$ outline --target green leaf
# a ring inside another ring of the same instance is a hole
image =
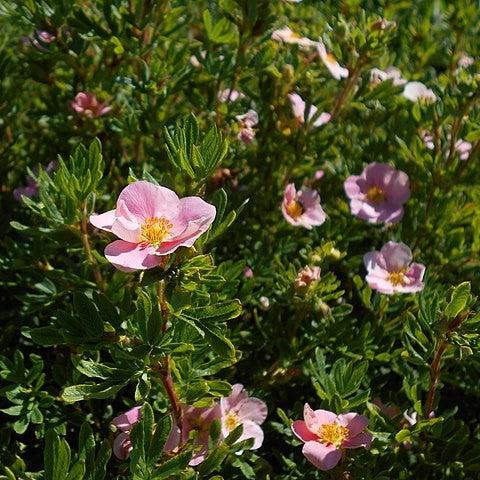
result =
[[[80,384],[67,387],[64,389],[61,395],[63,401],[67,403],[71,403],[92,398],[103,399],[113,397],[126,383],[126,382],[118,384],[117,383],[113,384],[110,382],[105,382],[100,384]]]
[[[463,282],[454,288],[449,302],[445,309],[445,316],[450,319],[454,318],[465,309],[469,301],[470,297],[471,290],[471,286],[470,282]]]
[[[192,456],[192,451],[184,451],[173,458],[163,463],[159,468],[154,471],[153,475],[152,480],[164,480],[168,479],[179,478],[179,473],[186,468]]]

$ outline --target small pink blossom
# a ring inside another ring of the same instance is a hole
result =
[[[305,119],[306,104],[299,94],[295,93],[289,93],[288,97],[290,101],[293,113],[295,117],[300,124],[304,124],[305,122],[309,122],[318,113],[318,109],[315,105],[310,105],[309,113],[307,118]],[[330,113],[322,112],[315,120],[313,124],[314,127],[318,127],[330,121],[331,117]]]
[[[113,449],[115,456],[121,460],[128,458],[133,448],[129,435],[134,425],[139,422],[141,415],[141,407],[135,407],[111,420],[113,425],[122,432],[114,439]]]
[[[327,52],[326,48],[323,42],[320,39],[317,43],[317,50],[320,58],[331,74],[337,81],[343,78],[347,78],[349,76],[349,72],[347,68],[341,66],[336,59],[333,54]]]
[[[287,26],[282,28],[274,31],[271,38],[276,41],[286,43],[299,45],[303,49],[308,49],[312,47],[316,46],[317,42],[314,41],[305,37],[302,37],[298,34],[294,32]]]
[[[299,290],[304,289],[314,282],[320,279],[321,269],[317,266],[309,267],[311,266],[306,266],[299,271],[296,278],[294,282],[294,287]]]
[[[310,230],[312,227],[322,225],[326,219],[326,215],[320,204],[320,197],[317,191],[307,188],[297,191],[294,183],[290,183],[285,187],[284,196],[282,204],[282,213],[287,222],[294,226],[298,227],[302,226]]]
[[[39,50],[46,51],[45,44],[49,44],[53,42],[56,38],[56,36],[48,31],[37,30],[29,37],[23,37],[23,44],[30,44],[34,46]]]
[[[403,93],[404,97],[413,102],[432,103],[436,102],[437,98],[435,94],[432,89],[427,88],[423,83],[416,81],[406,83]]]
[[[219,102],[223,103],[228,102],[234,102],[240,99],[246,98],[245,97],[245,95],[237,90],[225,89],[218,93],[218,98]]]
[[[97,215],[92,215],[89,220],[95,227],[116,234],[120,239],[109,244],[105,249],[105,256],[114,266],[120,270],[128,272],[153,268],[161,264],[162,256],[172,253],[180,247],[191,247],[194,243],[209,227],[215,218],[216,210],[214,206],[207,203],[199,197],[185,197],[181,199],[170,189],[145,181],[137,181],[124,188],[118,197],[116,209]]]
[[[291,427],[293,432],[304,444],[302,452],[307,459],[318,468],[325,471],[334,468],[340,461],[345,449],[358,448],[362,447],[368,449],[372,441],[372,434],[367,431],[368,419],[364,416],[353,412],[337,415],[332,412],[324,410],[312,410],[309,405],[305,403],[304,412],[304,420],[294,421]]]
[[[211,407],[197,407],[186,405],[182,405],[182,426],[181,433],[177,424],[173,423],[169,436],[164,447],[164,451],[169,452],[175,452],[186,444],[189,438],[189,433],[195,431],[197,434],[194,445],[195,451],[189,463],[190,466],[196,466],[203,462],[208,455],[210,428],[214,420],[220,420],[221,416],[220,404],[216,403]]]
[[[253,270],[248,266],[246,266],[243,271],[244,278],[250,279],[248,278],[253,278],[254,274]]]
[[[462,54],[459,59],[458,58],[457,64],[459,68],[467,68],[474,64],[475,63],[475,59],[465,53],[462,53]]]
[[[396,169],[387,164],[383,164],[374,162],[368,165],[359,176],[353,175],[347,178],[344,184],[345,191],[350,200],[350,205],[351,213],[356,216],[371,223],[396,223],[400,221],[404,213],[403,205],[407,202],[410,197],[410,187],[408,175],[404,172]]]
[[[314,181],[319,181],[323,178],[325,174],[324,170],[323,170],[320,169],[315,172],[313,177]]]
[[[85,116],[89,118],[94,118],[102,116],[111,111],[112,107],[108,106],[101,102],[100,103],[94,93],[87,92],[79,92],[75,97],[75,98],[70,104],[73,110],[81,115]]]
[[[420,137],[423,141],[426,148],[430,150],[432,150],[435,148],[433,135],[429,132],[425,130],[424,130],[420,132]]]
[[[408,82],[403,78],[400,70],[394,66],[390,66],[384,71],[377,68],[373,68],[370,72],[370,82],[375,85],[387,80],[392,80],[393,86],[399,86],[403,85]]]
[[[266,403],[256,397],[249,397],[242,384],[234,384],[230,396],[226,397],[220,399],[221,421],[223,438],[225,438],[239,425],[243,426],[242,434],[238,441],[243,441],[249,439],[253,439],[252,450],[257,449],[263,444],[264,434],[260,426],[265,420],[268,414]]]
[[[468,160],[469,157],[472,149],[472,143],[469,142],[462,139],[460,139],[456,141],[455,146],[455,150],[458,152],[460,160],[464,161]]]
[[[242,115],[237,115],[236,118],[240,124],[240,130],[237,137],[241,141],[246,144],[252,143],[256,133],[255,129],[253,127],[257,125],[259,120],[257,112],[251,109],[248,112]]]
[[[416,263],[412,263],[412,253],[409,247],[403,243],[389,241],[382,247],[380,251],[373,251],[364,255],[364,263],[367,270],[366,281],[371,288],[385,294],[390,295],[396,293],[415,293],[421,291],[424,287],[423,278],[426,267],[422,264]]]

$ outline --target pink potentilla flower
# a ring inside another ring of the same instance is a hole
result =
[[[310,230],[314,226],[322,225],[326,219],[326,215],[320,204],[320,197],[317,191],[307,188],[297,191],[294,183],[290,183],[285,187],[284,196],[282,204],[282,212],[285,219],[293,226],[302,226]]]
[[[134,425],[139,422],[141,415],[141,407],[135,407],[111,420],[113,425],[122,432],[114,439],[113,450],[115,455],[121,460],[128,458],[133,448],[129,435]]]
[[[353,412],[337,415],[332,412],[324,410],[312,410],[309,405],[305,403],[304,412],[304,420],[294,421],[291,427],[294,434],[305,443],[302,451],[305,457],[314,465],[321,470],[329,470],[335,467],[341,459],[345,449],[356,448],[370,448],[372,440],[372,434],[367,431],[368,419],[364,416]]]
[[[434,139],[433,135],[429,132],[425,130],[424,130],[420,132],[420,136],[423,141],[426,148],[432,150],[434,149]]]
[[[302,37],[298,34],[294,32],[287,26],[274,31],[271,38],[276,41],[279,41],[284,43],[295,44],[299,45],[303,49],[308,49],[312,47],[316,46],[317,42],[314,41],[305,37]]]
[[[304,124],[306,120],[308,122],[318,113],[318,109],[315,105],[310,105],[309,113],[307,120],[305,117],[306,104],[299,94],[295,93],[288,94],[291,105],[293,113],[295,117],[300,124]],[[331,117],[330,113],[323,112],[316,119],[313,124],[314,127],[318,127],[330,121]]]
[[[307,287],[312,283],[320,279],[321,269],[317,266],[309,267],[311,266],[306,266],[299,271],[295,280],[294,281],[294,285],[295,289],[303,289]]]
[[[186,405],[182,406],[182,427],[181,434],[177,424],[174,423],[168,438],[164,447],[164,452],[175,452],[184,445],[188,441],[190,432],[195,431],[197,434],[194,445],[196,449],[189,463],[190,467],[198,465],[204,461],[208,454],[209,432],[213,421],[221,418],[221,413],[220,406],[218,403],[211,407],[195,407]]]
[[[460,160],[464,161],[468,160],[469,157],[472,149],[472,143],[469,142],[462,139],[460,139],[456,141],[455,146],[455,150],[458,152]]]
[[[347,68],[341,66],[333,55],[333,54],[327,52],[324,44],[320,39],[317,43],[317,50],[320,57],[322,61],[332,75],[337,81],[343,78],[347,78],[349,76],[349,72]]]
[[[207,231],[215,217],[216,211],[215,207],[207,203],[199,197],[185,197],[181,199],[170,189],[145,181],[137,181],[124,188],[118,197],[116,209],[107,212],[99,215],[91,215],[90,222],[96,227],[116,234],[120,239],[113,242],[105,247],[105,256],[117,269],[127,272],[157,267],[162,261],[162,256],[172,253],[180,247],[191,247],[201,234]]]
[[[241,424],[244,428],[238,442],[252,438],[254,441],[251,449],[257,449],[262,445],[264,437],[263,431],[260,426],[266,419],[268,411],[265,402],[255,397],[249,397],[242,384],[234,384],[230,396],[221,398],[220,403],[222,430],[223,437],[226,438],[235,428]]]
[[[314,181],[319,181],[323,178],[325,174],[324,170],[323,170],[320,169],[315,172],[313,177]]]
[[[462,54],[458,60],[457,63],[458,67],[463,68],[467,68],[474,64],[475,61],[473,57],[470,56],[465,53],[462,53]]]
[[[413,293],[421,291],[424,287],[423,278],[426,267],[422,264],[416,263],[412,263],[412,253],[409,247],[403,243],[389,241],[378,251],[370,252],[364,255],[364,263],[367,270],[366,280],[370,287],[382,293],[390,295],[396,293]]]
[[[99,102],[95,94],[88,92],[79,92],[71,103],[72,109],[78,113],[89,118],[99,117],[104,115],[109,112],[112,108],[111,106],[107,106],[103,103]]]
[[[370,82],[376,85],[384,81],[388,80],[392,80],[393,86],[401,86],[408,82],[404,78],[403,80],[401,72],[398,68],[391,66],[384,71],[377,68],[373,68],[370,72]]]
[[[243,271],[244,278],[250,279],[248,278],[253,278],[254,274],[253,270],[248,266],[246,266]]]
[[[434,103],[438,99],[432,89],[427,88],[423,83],[416,81],[406,83],[403,93],[404,97],[413,102]]]
[[[29,44],[35,46],[39,50],[46,51],[45,44],[50,44],[55,40],[56,36],[46,31],[37,30],[29,37],[23,37],[23,43],[28,45]]]
[[[226,89],[224,89],[218,93],[218,99],[221,103],[230,102],[234,102],[240,99],[245,98],[244,94],[236,90]]]
[[[252,143],[255,137],[256,133],[256,132],[253,128],[249,127],[243,127],[245,128],[241,128],[237,136],[238,140],[242,141],[244,144],[248,145]]]
[[[27,185],[14,189],[13,194],[15,199],[20,202],[22,201],[22,195],[30,198],[36,197],[38,194],[38,184],[36,179],[29,175],[28,174],[27,179]],[[44,170],[48,174],[52,173],[56,169],[57,165],[57,161],[50,161]],[[38,167],[33,168],[33,172],[36,176],[38,173]]]
[[[396,223],[400,221],[403,216],[404,211],[403,206],[410,197],[410,188],[408,175],[402,171],[396,169],[387,164],[383,164],[374,162],[370,164],[365,168],[360,176],[353,175],[347,178],[344,184],[345,191],[350,200],[350,205],[351,213],[356,216],[371,223]]]
[[[242,126],[247,127],[252,127],[257,125],[259,121],[259,119],[258,115],[256,111],[252,109],[249,109],[245,114],[241,115],[237,115],[236,118],[240,123]]]

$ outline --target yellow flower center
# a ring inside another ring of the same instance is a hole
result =
[[[399,286],[399,285],[403,286],[405,283],[404,275],[407,269],[403,269],[398,271],[389,273],[388,279],[390,283],[394,286]]]
[[[149,217],[151,218],[146,218],[144,223],[141,228],[141,241],[149,244],[157,248],[165,239],[168,235],[173,225],[170,221],[163,217]]]
[[[288,214],[288,215],[295,219],[299,218],[304,212],[304,208],[302,204],[297,200],[293,200],[286,206],[286,210]]]
[[[224,424],[226,428],[230,431],[234,430],[240,423],[238,415],[235,412],[231,411],[225,416],[224,420]]]
[[[385,195],[381,188],[377,186],[373,186],[368,189],[367,194],[367,199],[373,203],[379,203],[381,202],[385,199]]]
[[[336,422],[332,422],[334,423],[325,424],[320,427],[318,434],[318,436],[323,443],[327,444],[331,444],[337,447],[341,445],[349,436],[349,431],[347,427],[340,425]]]
[[[336,58],[335,57],[332,53],[326,53],[325,58],[326,62],[330,64],[336,64],[337,62]]]
[[[297,32],[293,32],[290,34],[290,38],[295,39],[299,39],[301,38],[300,34],[296,33]]]

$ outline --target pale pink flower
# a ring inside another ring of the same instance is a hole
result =
[[[322,61],[329,71],[333,77],[338,80],[349,77],[349,72],[347,68],[341,66],[336,59],[333,54],[327,52],[326,48],[323,42],[320,39],[317,43],[317,50],[320,57]]]
[[[238,442],[253,438],[252,450],[257,449],[262,445],[264,437],[263,431],[260,426],[265,420],[268,414],[266,403],[256,397],[249,397],[242,384],[234,384],[230,396],[226,397],[220,399],[221,420],[223,437],[225,438],[239,425],[243,425],[243,430]]]
[[[433,135],[429,132],[425,130],[424,130],[420,132],[420,136],[423,141],[426,148],[430,150],[432,150],[435,148]]]
[[[459,68],[467,68],[474,64],[475,63],[475,59],[465,53],[462,53],[462,54],[459,59],[458,58],[457,64]]]
[[[384,71],[377,68],[373,68],[370,72],[370,82],[376,85],[384,81],[388,80],[392,80],[393,86],[399,86],[403,85],[408,82],[403,78],[400,70],[394,66],[390,66]]]
[[[253,270],[248,266],[246,266],[243,271],[244,278],[250,279],[248,278],[253,278],[254,274]]]
[[[185,197],[181,199],[170,189],[145,181],[137,181],[124,188],[118,197],[116,209],[107,212],[99,215],[91,215],[90,222],[96,227],[113,233],[121,239],[108,244],[105,250],[105,256],[118,270],[127,271],[142,270],[157,267],[162,261],[162,256],[172,253],[180,247],[191,247],[194,243],[209,227],[215,218],[216,210],[214,206],[207,203],[199,197]]]
[[[432,89],[427,88],[423,83],[416,81],[406,83],[403,93],[404,97],[413,102],[432,103],[436,102],[437,98],[435,94]]]
[[[314,173],[313,180],[315,181],[319,181],[323,178],[325,174],[324,170],[319,169]]]
[[[407,202],[410,197],[410,188],[408,175],[404,172],[396,169],[387,164],[383,164],[374,162],[370,164],[365,168],[360,176],[353,175],[347,178],[344,184],[345,191],[350,200],[350,205],[351,213],[356,216],[371,223],[396,223],[400,221],[404,213],[403,205]]]
[[[116,417],[112,420],[112,424],[119,430],[121,431],[114,440],[113,449],[115,455],[121,460],[128,458],[133,448],[129,435],[134,425],[139,422],[141,415],[141,407],[135,407]]]
[[[110,106],[108,106],[101,102],[100,103],[94,93],[87,92],[79,92],[75,97],[75,98],[70,104],[73,110],[81,115],[85,116],[89,118],[93,118],[102,116],[109,112],[113,108]]]
[[[315,105],[310,105],[309,113],[307,118],[305,119],[306,104],[299,94],[295,93],[289,93],[288,97],[290,101],[293,113],[295,117],[300,124],[305,124],[303,123],[308,122],[318,113],[318,109]],[[331,117],[330,113],[322,112],[315,120],[313,124],[314,127],[318,127],[330,121]]]
[[[345,449],[358,448],[362,447],[368,449],[372,441],[372,434],[367,431],[368,419],[364,416],[353,412],[337,415],[332,412],[320,409],[312,410],[309,405],[305,403],[304,412],[304,420],[294,421],[291,427],[294,434],[305,443],[302,451],[305,457],[314,465],[321,470],[329,470],[335,467],[340,461]]]
[[[55,40],[56,36],[46,31],[37,30],[28,37],[23,37],[22,42],[27,45],[31,45],[35,46],[39,50],[44,51],[48,50],[43,46],[51,43]]]
[[[299,271],[295,280],[294,281],[294,285],[295,289],[304,289],[314,282],[320,279],[321,269],[317,266],[309,267],[311,266],[306,266]]]
[[[257,125],[259,120],[257,112],[251,109],[248,112],[242,115],[237,115],[236,118],[240,124],[240,130],[237,137],[241,141],[246,144],[252,143],[256,133],[255,129],[253,127]]]
[[[414,411],[413,411],[411,415],[408,413],[408,409],[403,412],[403,416],[407,421],[409,425],[409,426],[413,426],[417,424],[418,420],[418,412]]]
[[[295,44],[299,45],[303,49],[307,49],[316,46],[317,42],[314,41],[305,37],[301,37],[300,35],[293,31],[287,26],[286,26],[276,30],[272,33],[272,40],[279,41],[284,43]]]
[[[270,301],[268,297],[266,296],[260,296],[259,301],[259,305],[262,310],[267,311],[270,307]]]
[[[307,188],[297,191],[293,182],[286,186],[282,203],[282,213],[287,222],[294,226],[298,227],[302,226],[310,230],[312,227],[322,225],[326,219],[326,215],[320,204],[320,197],[317,191]]]
[[[246,98],[245,97],[245,95],[237,90],[225,89],[218,93],[218,98],[219,102],[223,103],[228,102],[234,102],[240,99]]]
[[[221,418],[220,404],[216,403],[211,407],[196,407],[185,405],[182,406],[182,428],[181,433],[177,424],[173,423],[171,431],[164,447],[164,452],[176,452],[188,441],[190,432],[195,431],[197,434],[194,445],[195,451],[189,463],[190,466],[196,466],[203,462],[208,455],[209,432],[213,421]]]
[[[424,287],[423,278],[426,267],[422,264],[416,263],[412,263],[412,253],[409,247],[403,243],[389,241],[382,247],[380,251],[373,251],[364,255],[364,263],[367,270],[366,281],[371,288],[381,293],[390,295],[396,293],[415,293],[421,291]]]
[[[464,161],[468,160],[469,157],[472,149],[472,143],[469,142],[462,139],[460,139],[456,141],[455,146],[455,150],[458,152],[460,160]]]

